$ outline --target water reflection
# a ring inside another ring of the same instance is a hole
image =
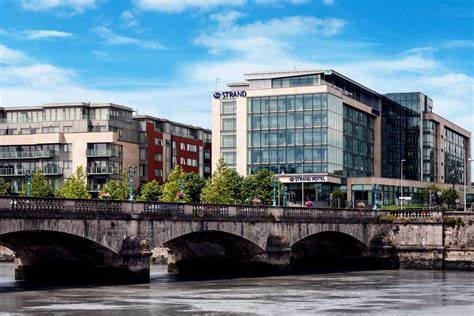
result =
[[[138,285],[60,288],[61,287],[35,288],[27,287],[13,281],[13,265],[3,263],[0,267],[0,311],[7,312],[83,315],[88,315],[92,312],[96,315],[106,314],[123,315],[173,315],[183,313],[195,314],[258,315],[313,315],[317,313],[338,314],[349,313],[403,315],[410,314],[423,315],[442,314],[454,314],[463,315],[474,314],[474,274],[467,272],[456,272],[397,270],[371,271],[272,277],[198,281],[178,281],[166,273],[166,268],[162,266],[153,266],[151,283]]]

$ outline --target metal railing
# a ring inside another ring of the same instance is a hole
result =
[[[4,152],[0,152],[0,159],[23,159],[42,158],[52,158],[56,156],[57,152],[53,150],[44,150],[42,151],[22,151]]]
[[[163,202],[138,202],[110,200],[90,199],[32,198],[13,196],[0,196],[0,213],[9,212],[34,215],[47,213],[53,216],[64,213],[81,215],[82,214],[120,214],[130,216],[149,216],[158,218],[202,220],[201,219],[247,221],[293,221],[297,220],[306,221],[334,221],[345,220],[353,222],[357,221],[376,220],[381,215],[388,215],[403,219],[430,220],[443,217],[445,211],[437,210],[416,210],[381,212],[361,209],[331,209],[319,208],[256,206],[248,205],[223,205]]]
[[[88,173],[89,175],[102,174],[111,174],[118,175],[119,173],[119,169],[112,166],[106,166],[104,167],[89,167],[88,169]]]
[[[0,168],[0,176],[25,176],[27,171],[26,169],[11,167],[7,167],[5,168]],[[46,167],[38,168],[39,171],[44,175],[60,175],[63,173],[63,169],[59,167],[53,166],[48,166]],[[32,173],[36,172],[34,171],[34,169]]]
[[[116,157],[117,155],[117,153],[115,149],[87,149],[86,152],[86,156],[89,157]]]

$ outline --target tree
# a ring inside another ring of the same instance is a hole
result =
[[[7,181],[6,181],[2,178],[0,178],[0,195],[9,195],[10,193],[11,187],[11,183]]]
[[[442,199],[445,204],[450,205],[454,208],[456,203],[456,200],[459,199],[459,195],[457,191],[456,190],[452,188],[449,188],[442,191]]]
[[[87,174],[84,169],[83,166],[79,166],[74,173],[69,176],[66,180],[63,186],[58,191],[58,195],[59,197],[72,199],[73,198],[83,199],[87,199],[91,197],[87,189]]]
[[[106,198],[116,200],[128,200],[130,196],[130,190],[129,185],[130,179],[127,173],[123,172],[120,180],[115,180],[113,179],[108,181],[100,190],[99,194],[99,198],[103,199]]]
[[[156,180],[152,180],[152,181],[145,183],[141,188],[140,193],[137,199],[137,200],[142,201],[159,201],[162,195],[162,188]]]
[[[48,182],[46,178],[41,172],[38,168],[36,170],[31,178],[30,182],[31,188],[31,196],[36,197],[48,197],[53,195],[53,190]],[[26,196],[26,191],[25,194]]]
[[[420,191],[420,197],[423,202],[428,203],[430,200],[430,193],[431,195],[431,201],[433,205],[437,205],[440,201],[439,202],[438,192],[443,192],[440,188],[433,184],[427,186],[422,188]]]
[[[185,173],[184,176],[184,190],[185,194],[189,196],[189,201],[192,202],[196,202],[196,203],[200,202],[200,196],[202,191],[206,184],[206,181],[199,175],[195,173]]]
[[[223,159],[219,159],[217,167],[211,178],[203,189],[201,195],[201,202],[220,204],[240,204],[242,200],[241,195],[243,178],[234,170],[227,167]]]
[[[249,175],[243,179],[242,186],[242,199],[244,203],[251,204],[255,199],[259,199],[262,204],[267,205],[272,205],[273,199],[273,187],[272,183],[275,179],[274,173],[273,173],[267,169],[262,169],[254,174]],[[278,187],[278,182],[275,182],[276,187]]]
[[[165,202],[179,202],[178,194],[181,190],[180,185],[181,182],[183,186],[183,190],[184,192],[185,177],[185,173],[179,165],[176,165],[171,171],[168,175],[167,179],[163,187],[163,192],[160,201]],[[189,203],[190,199],[189,194],[185,192],[184,201]]]

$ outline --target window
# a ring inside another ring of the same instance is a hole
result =
[[[146,160],[147,152],[148,151],[144,148],[140,148],[139,153],[139,159],[142,160]]]
[[[197,167],[197,160],[195,159],[188,158],[187,161],[187,165],[190,166]]]
[[[190,152],[197,152],[197,147],[196,145],[188,144],[187,146],[187,150]]]
[[[163,175],[163,173],[161,169],[154,169],[154,173],[155,177],[162,177]]]
[[[180,159],[180,164],[182,165],[186,165],[186,159],[182,157]]]
[[[236,135],[221,135],[221,147],[235,147],[236,145]]]
[[[234,101],[225,101],[221,103],[221,114],[235,114],[236,102]]]
[[[236,119],[234,118],[223,118],[222,121],[222,130],[225,131],[231,131],[236,129]]]
[[[182,143],[180,143],[180,150],[184,150],[182,151],[186,150],[186,144]]]
[[[163,159],[163,157],[161,153],[155,153],[154,158],[155,161],[162,161]]]
[[[63,150],[66,154],[66,152],[70,152],[72,148],[72,144],[70,143],[68,144],[64,144],[63,146]]]
[[[71,170],[72,168],[72,161],[70,160],[65,160],[63,163],[63,168],[67,170]]]
[[[156,146],[163,146],[163,142],[162,139],[158,138],[154,138],[154,142]]]
[[[222,152],[222,157],[227,165],[235,165],[236,163],[236,152]]]

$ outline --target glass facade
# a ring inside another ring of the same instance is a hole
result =
[[[227,166],[234,168],[236,165],[236,139],[237,141],[236,132],[236,101],[221,101],[221,110],[220,114],[221,118],[221,137],[220,135],[221,156],[224,160]]]
[[[293,87],[308,86],[319,85],[322,83],[320,74],[315,74],[313,75],[309,75],[289,77],[272,79],[272,88],[280,88]]]
[[[436,122],[429,120],[424,120],[423,123],[423,181],[436,182],[437,172],[437,154],[436,139],[437,131],[438,127]]]
[[[444,150],[445,154],[445,160],[444,164],[445,170],[445,183],[449,183],[464,184],[464,173],[466,152],[465,148],[466,146],[464,137],[451,130],[446,128],[444,136],[445,140],[445,146]]]
[[[405,93],[387,95],[391,99],[382,99],[382,177],[400,178],[401,174],[401,160],[404,159],[403,168],[403,179],[420,180],[421,176],[421,114],[415,110],[420,108],[416,105],[419,93],[409,94]],[[413,95],[413,98],[408,98],[407,95]],[[397,102],[398,99],[404,106]]]
[[[373,154],[374,138],[374,119],[371,115],[348,106],[344,106],[344,133],[344,154],[343,158],[344,171],[343,175],[346,177],[354,177],[373,176],[373,162],[374,158]]]
[[[343,159],[343,107],[341,99],[326,93],[320,94],[305,94],[268,97],[256,97],[247,99],[248,113],[247,117],[248,133],[248,174],[263,168],[269,169],[276,173],[284,172],[289,174],[310,173],[330,173],[342,175]]]

